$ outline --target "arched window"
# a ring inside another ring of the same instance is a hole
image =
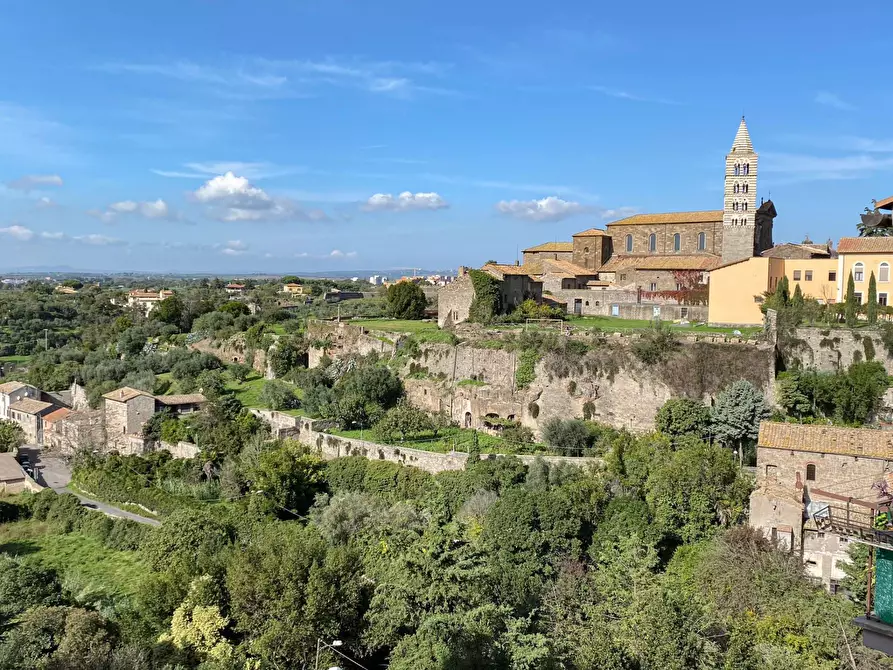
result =
[[[698,236],[698,250],[702,251],[706,249],[706,232],[700,232]]]
[[[737,183],[736,182],[733,188],[733,193],[737,194],[739,191],[739,184]]]
[[[740,171],[740,165],[738,164],[737,163],[734,167],[734,175],[739,175]]]
[[[878,281],[883,282],[889,282],[890,272],[890,265],[886,262],[882,262],[879,267]]]
[[[655,252],[656,250],[656,234],[652,233],[649,237],[649,251],[651,252]]]
[[[816,468],[815,464],[807,464],[806,471],[806,481],[816,481]]]
[[[739,207],[739,203],[737,201],[733,203],[733,209],[734,211],[738,211]]]
[[[583,251],[587,254],[589,253],[589,247],[584,247]]]
[[[626,237],[626,250],[628,253],[633,251],[633,236],[628,234]]]
[[[744,211],[747,211],[748,207],[748,206],[747,202],[743,202],[742,205]]]
[[[854,282],[860,282],[864,281],[864,268],[863,263],[859,262],[854,265],[853,270]]]
[[[743,186],[743,189],[744,193],[748,193],[749,191],[749,186],[746,182]]]
[[[681,250],[681,234],[677,233],[673,235],[673,239],[674,251],[678,251],[677,252]]]

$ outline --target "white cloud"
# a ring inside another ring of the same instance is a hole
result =
[[[44,196],[39,198],[36,204],[37,208],[51,208],[57,206],[57,203],[52,199],[48,197]]]
[[[818,104],[834,108],[843,111],[855,111],[857,108],[853,105],[845,101],[835,94],[827,91],[819,91],[813,100]]]
[[[171,219],[176,218],[167,203],[161,199],[153,201],[121,201],[110,204],[104,211],[98,210],[89,210],[89,214],[96,216],[106,223],[114,223],[119,217],[133,215],[152,220]]]
[[[330,252],[329,257],[335,259],[352,258],[356,257],[357,253],[353,251],[349,252],[344,252],[338,249],[335,249]]]
[[[222,175],[230,172],[241,175],[250,180],[262,179],[288,175],[306,170],[304,168],[296,167],[280,166],[265,162],[217,161],[218,162],[192,162],[184,164],[185,170],[170,170],[152,169],[151,172],[160,176],[171,178],[206,179],[213,176]]]
[[[76,241],[95,246],[109,246],[126,244],[123,240],[106,236],[99,234],[87,234],[89,235],[77,236],[71,238]]]
[[[57,175],[27,175],[6,183],[7,187],[11,189],[28,192],[46,187],[59,187],[63,186],[63,181],[61,177]]]
[[[517,218],[535,221],[559,221],[590,210],[586,207],[577,202],[567,201],[555,195],[538,200],[521,201],[517,200],[498,202],[496,208],[500,213]]]
[[[231,171],[211,179],[194,192],[194,197],[198,202],[209,205],[217,212],[218,218],[227,222],[275,220],[300,220],[323,221],[328,219],[327,215],[320,210],[305,211],[293,200],[286,198],[274,198],[261,188],[252,185],[248,178],[236,175]]]
[[[35,233],[31,230],[20,225],[13,225],[8,227],[0,228],[0,234],[11,236],[14,239],[21,241],[29,241],[34,237]]]
[[[238,256],[243,254],[248,250],[249,246],[248,244],[240,240],[231,240],[226,243],[221,251],[222,254],[232,256]]]
[[[438,194],[434,192],[424,193],[413,193],[406,191],[395,197],[391,194],[378,193],[369,198],[363,208],[366,211],[399,211],[422,210],[437,210],[449,207],[448,203]]]
[[[53,240],[58,240],[65,239],[66,237],[65,233],[61,232],[43,232],[39,235],[44,239]]]
[[[682,103],[672,100],[663,98],[642,96],[625,91],[602,86],[588,86],[589,90],[600,93],[606,96],[633,102],[651,103],[667,105],[679,105]]]

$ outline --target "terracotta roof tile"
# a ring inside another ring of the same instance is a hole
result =
[[[706,211],[677,212],[650,214],[639,214],[632,216],[607,224],[607,227],[621,225],[666,224],[713,223],[723,222],[723,210],[710,210]]]
[[[73,412],[69,409],[65,408],[60,408],[43,417],[44,421],[51,423],[60,420],[64,419],[69,416]]]
[[[759,447],[802,451],[860,456],[893,460],[893,431],[887,431],[863,428],[848,428],[825,425],[805,425],[774,422],[761,422],[758,443]]]
[[[533,252],[573,252],[573,242],[548,242],[532,247],[523,250],[524,253]]]
[[[604,236],[608,233],[604,230],[596,228],[592,228],[575,234],[571,237],[589,237]]]
[[[591,270],[567,260],[542,259],[541,263],[543,267],[542,272],[557,271],[576,276],[593,276],[597,275],[597,271]]]
[[[201,394],[188,394],[184,395],[156,396],[156,400],[161,403],[168,406],[192,404],[201,404],[207,402],[207,398]]]
[[[0,385],[0,393],[6,394],[10,394],[27,386],[26,384],[16,381],[12,381]]]
[[[29,414],[38,415],[53,407],[53,404],[29,398],[27,398],[12,404],[9,409]]]
[[[876,207],[879,209],[889,210],[893,209],[893,196],[892,196],[876,202]]]
[[[139,396],[150,396],[152,395],[144,391],[128,387],[123,387],[107,393],[102,396],[105,399],[121,402],[127,402],[130,400]]]
[[[838,246],[838,253],[893,253],[893,237],[845,237],[840,239]]]

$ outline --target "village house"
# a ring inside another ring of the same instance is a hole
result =
[[[127,295],[127,306],[141,310],[148,316],[158,303],[174,295],[173,291],[167,290],[152,291],[144,290],[132,290]]]
[[[27,489],[27,478],[25,473],[12,453],[0,453],[0,493],[12,494],[19,493]]]
[[[82,410],[76,411],[65,408],[60,408],[44,417],[44,446],[49,449],[70,455],[81,449],[100,449],[104,447],[106,440],[103,418],[103,412],[99,410]]]
[[[853,501],[868,513],[871,505],[876,505],[888,485],[893,484],[893,432],[866,428],[848,428],[825,425],[805,425],[763,421],[760,428],[757,449],[757,483],[750,500],[750,524],[778,543],[783,548],[802,557],[807,574],[834,591],[845,575],[839,565],[848,560],[849,538],[827,531],[822,522],[835,508]]]
[[[9,405],[9,418],[19,424],[24,431],[26,444],[42,445],[44,441],[44,426],[43,417],[51,413],[54,409],[54,404],[31,398],[26,398]]]
[[[13,381],[0,384],[0,419],[11,419],[9,412],[10,407],[21,400],[28,399],[40,399],[41,393],[36,387],[17,381]]]
[[[134,449],[133,445],[142,441],[142,427],[155,413],[167,409],[174,415],[185,415],[198,411],[208,400],[200,394],[156,396],[144,391],[128,387],[123,387],[103,395],[104,403],[103,411],[107,445],[109,449],[115,449],[123,453],[129,453]]]
[[[243,295],[246,288],[244,284],[232,283],[228,283],[224,288],[226,292],[230,295]]]
[[[305,294],[304,287],[303,285],[296,283],[288,283],[283,285],[281,293],[289,294],[295,296],[301,296]]]

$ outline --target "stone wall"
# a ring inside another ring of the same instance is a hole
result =
[[[242,335],[237,335],[221,343],[208,339],[204,339],[189,345],[192,349],[215,356],[226,364],[239,363],[246,364],[249,352]],[[267,372],[266,352],[258,348],[254,352],[253,369],[262,374]]]
[[[888,372],[893,371],[893,359],[882,342],[879,330],[867,328],[853,329],[841,328],[825,329],[813,327],[795,329],[792,339],[780,338],[781,352],[786,367],[790,368],[799,365],[806,368],[813,368],[820,371],[833,372],[847,369],[852,363],[868,360],[879,360]]]
[[[314,321],[308,324],[308,338],[311,344],[308,354],[308,366],[312,368],[317,366],[324,355],[334,358],[343,357],[349,355],[366,355],[373,352],[377,353],[385,358],[389,358],[395,354],[399,335],[392,333],[377,332],[373,336],[368,329],[345,322]],[[313,344],[324,341],[329,342],[326,347],[313,346]]]
[[[465,274],[458,277],[451,283],[440,289],[437,296],[438,316],[438,324],[441,328],[451,326],[466,321],[469,317],[470,307],[474,298],[474,289],[469,275]]]
[[[724,230],[721,222],[696,224],[690,223],[684,224],[616,225],[608,224],[607,229],[612,238],[614,255],[634,254],[639,255],[645,254],[660,255],[682,254],[686,255],[699,254],[708,254],[721,255],[723,251]],[[706,249],[698,250],[698,236],[703,231],[706,236]],[[674,250],[674,241],[673,237],[676,233],[680,234],[681,248],[678,252]],[[633,251],[627,251],[626,235],[633,235]],[[655,235],[655,250],[651,252],[649,243],[651,234]]]

